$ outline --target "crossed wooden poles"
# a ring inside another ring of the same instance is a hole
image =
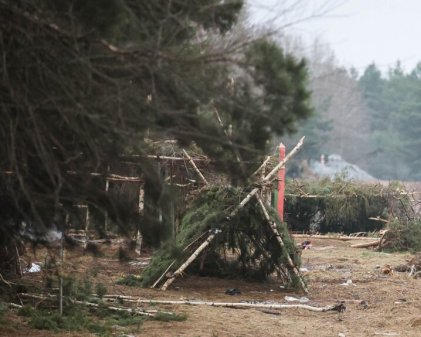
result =
[[[272,171],[260,180],[259,187],[255,187],[251,191],[237,206],[226,218],[228,220],[232,219],[251,199],[252,197],[256,197],[257,201],[261,208],[265,218],[279,245],[282,251],[286,249],[286,248],[282,237],[278,231],[275,223],[271,219],[266,207],[261,198],[259,193],[262,186],[271,181],[281,167],[283,167],[288,160],[300,149],[304,141],[304,137],[302,137],[295,147],[289,152],[287,156],[274,167]],[[154,284],[152,288],[156,286],[161,281],[164,275],[167,279],[160,289],[165,290],[173,283],[176,278],[181,275],[186,269],[209,245],[221,231],[217,229],[215,230],[209,231],[207,237],[200,245],[174,273],[167,273],[176,261],[173,261],[164,273]],[[289,267],[298,279],[301,287],[304,292],[308,294],[308,290],[297,267],[293,262],[288,253],[287,256],[287,260]],[[185,250],[191,246],[190,244]]]

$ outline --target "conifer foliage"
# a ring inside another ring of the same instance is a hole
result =
[[[170,266],[174,271],[182,264],[191,253],[188,249],[203,241],[203,236],[207,236],[209,232],[217,230],[219,234],[207,249],[187,270],[204,275],[231,278],[241,277],[246,279],[265,280],[276,271],[280,274],[281,280],[293,287],[300,287],[299,281],[288,260],[289,256],[295,266],[300,266],[300,255],[293,240],[289,235],[286,224],[281,222],[277,215],[275,210],[269,209],[270,219],[275,223],[284,243],[284,247],[280,246],[263,213],[257,201],[251,201],[232,218],[227,216],[246,193],[242,188],[227,187],[223,188],[214,187],[202,192],[187,211],[182,220],[179,233],[175,242],[169,241],[155,253],[151,262],[143,272],[141,276],[143,286],[151,286],[165,271]]]
[[[233,163],[237,152],[246,163],[262,155],[272,134],[281,134],[293,130],[298,120],[311,114],[307,104],[308,93],[305,88],[306,73],[305,64],[288,55],[269,40],[245,37],[234,30],[243,6],[243,1],[199,0],[150,1],[146,0],[65,0],[61,1],[43,0],[27,1],[0,0],[0,168],[0,206],[2,210],[0,218],[0,246],[16,235],[19,221],[25,220],[34,224],[34,228],[40,231],[52,224],[60,209],[70,210],[70,205],[80,201],[103,209],[112,207],[113,201],[105,196],[102,181],[90,176],[89,172],[105,173],[108,167],[119,161],[122,154],[150,154],[147,138],[173,138],[184,144],[196,143],[210,158],[219,157],[221,170],[246,177],[253,165],[247,166],[240,172]],[[216,108],[226,126],[232,125],[232,133],[223,129],[214,115]],[[139,173],[147,176],[149,164],[144,160]]]

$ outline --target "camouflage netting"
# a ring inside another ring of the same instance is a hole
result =
[[[381,229],[385,224],[380,221],[369,219],[376,216],[387,220],[391,216],[400,218],[408,206],[410,200],[406,194],[401,194],[401,187],[396,184],[385,186],[378,184],[361,184],[347,181],[339,178],[333,181],[326,179],[310,182],[295,182],[286,185],[286,220],[291,230],[295,231],[327,233],[331,232],[340,233],[370,232]]]
[[[298,267],[300,264],[299,255],[295,247],[294,241],[289,236],[286,224],[282,223],[273,210],[269,210],[271,219],[275,222],[285,244],[286,249],[282,250],[268,225],[256,199],[252,198],[238,214],[228,221],[227,216],[248,193],[240,188],[227,187],[223,188],[215,187],[203,191],[192,204],[183,217],[179,232],[175,240],[162,245],[161,249],[157,251],[149,265],[142,275],[142,286],[149,286],[155,282],[175,259],[176,261],[170,271],[175,271],[198,246],[209,231],[215,229],[219,229],[223,232],[218,234],[206,251],[202,253],[188,269],[189,272],[220,277],[240,277],[246,279],[267,279],[269,275],[276,271],[282,276],[285,282],[289,282],[291,286],[297,286],[298,281],[288,265],[287,259],[288,254]],[[192,245],[190,250],[183,249],[193,242],[198,242]]]

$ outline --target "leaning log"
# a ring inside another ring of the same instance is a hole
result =
[[[210,243],[215,237],[218,232],[216,231],[212,233],[211,233],[207,239],[202,243],[190,257],[171,275],[163,285],[160,290],[166,290],[174,281],[177,276],[181,275],[184,271],[197,257]]]
[[[281,248],[281,252],[286,250],[286,248],[281,236],[276,227],[276,224],[272,221],[271,220],[268,212],[261,198],[257,193],[256,197],[269,226]],[[292,269],[292,270],[295,275],[299,280],[301,287],[305,293],[308,293],[308,290],[301,275],[300,275],[299,271],[297,267],[293,262],[289,254],[287,252],[287,260],[289,265]]]
[[[184,149],[182,150],[184,154],[188,159],[191,164],[201,179],[205,184],[205,185],[209,185],[208,181],[206,179],[196,165],[194,161],[188,153]]]
[[[279,169],[280,168],[285,165],[286,162],[300,149],[303,144],[305,137],[302,137],[300,140],[293,149],[289,152],[287,156],[274,167],[271,172],[264,177],[259,183],[258,185],[263,185],[271,180],[277,173]],[[247,203],[260,189],[260,187],[256,187],[243,199],[235,209],[231,212],[227,218],[228,220],[234,217]]]

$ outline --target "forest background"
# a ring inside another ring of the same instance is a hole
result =
[[[300,157],[314,160],[319,159],[321,154],[338,154],[348,161],[358,165],[377,178],[387,180],[420,180],[421,174],[418,170],[421,151],[419,135],[421,112],[421,63],[409,71],[404,71],[399,60],[384,73],[374,62],[368,66],[360,73],[354,68],[345,68],[338,63],[332,50],[326,47],[325,43],[315,40],[304,56],[308,62],[310,70],[311,105],[315,108],[315,113],[299,130],[298,134],[305,134],[307,138],[307,145]],[[299,38],[291,37],[285,47],[298,52],[305,49]],[[293,144],[295,138],[288,143]]]

